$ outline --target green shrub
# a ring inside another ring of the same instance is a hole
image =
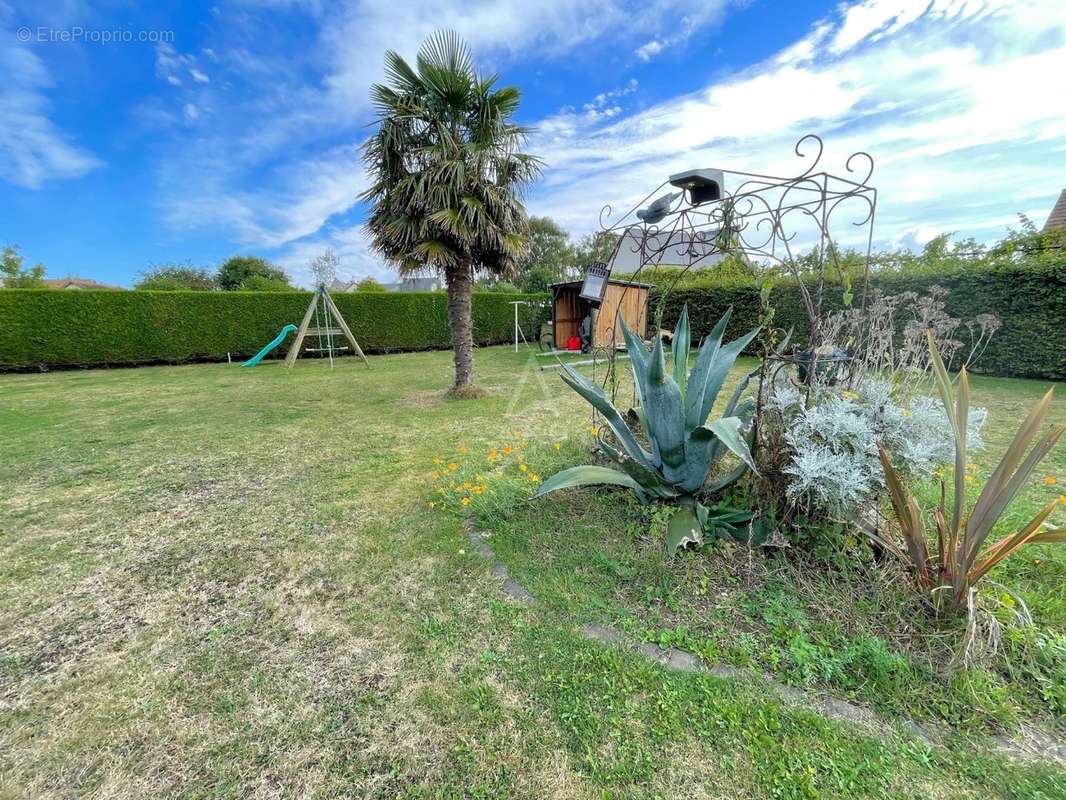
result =
[[[306,292],[122,292],[97,291],[59,292],[29,289],[0,292],[0,368],[17,369],[62,366],[97,366],[226,359],[228,352],[235,358],[252,355],[275,336],[285,323],[299,324],[312,296]],[[384,293],[362,292],[334,294],[336,303],[363,349],[369,352],[444,349],[451,345],[445,293]],[[513,335],[513,299],[542,299],[538,296],[475,292],[473,305],[475,343],[485,345],[509,341]],[[530,331],[540,320],[523,320],[523,327]],[[521,306],[522,314],[536,314],[535,306]]]
[[[274,291],[276,286],[291,288],[287,276],[283,270],[263,258],[252,256],[238,256],[229,257],[219,268],[216,279],[220,288],[227,291],[240,290],[261,290]],[[268,288],[260,288],[264,280],[268,282]]]
[[[184,290],[199,291],[210,291],[219,289],[215,276],[205,269],[181,264],[168,264],[153,267],[143,272],[141,278],[133,287],[137,290],[166,291],[180,291]]]
[[[871,286],[891,295],[909,291],[924,294],[934,285],[949,289],[945,310],[953,316],[966,320],[984,313],[996,314],[1003,324],[975,365],[972,371],[998,375],[1066,380],[1066,350],[1061,343],[1063,321],[1066,317],[1066,263],[1060,261],[999,262],[997,267],[983,270],[964,269],[936,274],[892,274],[872,276]],[[707,333],[730,305],[735,309],[726,335],[735,337],[759,324],[759,292],[754,282],[731,276],[723,283],[674,290],[662,298],[663,287],[657,287],[651,299],[652,312],[662,302],[662,324],[666,329],[675,325],[683,307],[688,306],[695,341]],[[793,281],[782,279],[773,286],[772,303],[776,310],[774,325],[786,330],[794,327],[796,342],[804,342],[810,325],[799,291]],[[826,312],[843,307],[840,289],[827,289],[825,297]],[[644,276],[645,280],[657,281],[654,274]],[[859,290],[857,286],[855,303],[859,303]]]

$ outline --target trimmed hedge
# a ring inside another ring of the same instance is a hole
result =
[[[872,276],[871,285],[889,295],[907,291],[924,293],[934,284],[949,289],[945,308],[950,315],[966,320],[985,312],[996,314],[1003,324],[975,366],[975,371],[994,375],[1066,380],[1066,264],[1005,267],[980,271],[969,270],[937,275],[904,275]],[[694,337],[704,336],[730,305],[735,306],[727,333],[734,337],[756,326],[759,312],[758,290],[750,283],[741,282],[719,286],[675,290],[663,302],[663,327],[673,328],[684,304],[688,303]],[[810,325],[796,284],[782,281],[773,291],[772,302],[776,310],[774,325],[783,329],[795,328],[796,341],[803,342]],[[841,306],[840,288],[827,288],[824,303],[835,309]],[[660,298],[653,295],[653,309]]]
[[[79,367],[224,360],[229,352],[235,359],[251,356],[274,337],[285,323],[299,324],[312,297],[309,292],[81,291],[31,290],[0,290],[0,369],[21,369],[70,366]],[[451,342],[445,293],[365,293],[331,295],[364,351],[381,352],[450,348]],[[474,339],[479,346],[510,341],[513,336],[513,300],[543,300],[539,295],[492,293],[473,294]],[[534,330],[536,308],[522,305],[524,331]],[[291,335],[273,355],[283,355],[294,339]]]

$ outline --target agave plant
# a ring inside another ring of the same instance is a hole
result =
[[[688,370],[691,336],[687,306],[683,309],[672,337],[672,369],[667,369],[662,333],[658,334],[652,351],[622,322],[638,403],[632,415],[650,446],[649,450],[602,391],[570,367],[563,365],[562,380],[595,407],[612,433],[614,443],[601,441],[600,446],[617,468],[589,465],[564,469],[545,482],[535,496],[576,486],[612,484],[627,487],[644,503],[653,498],[675,500],[680,507],[671,519],[668,532],[668,547],[673,550],[686,543],[700,543],[709,512],[695,499],[700,491],[720,491],[755,466],[744,434],[755,406],[750,400],[741,403],[741,397],[755,371],[742,378],[720,418],[708,422],[708,417],[722,387],[741,350],[759,333],[757,329],[724,346],[721,341],[731,314],[730,308],[700,345],[692,371]],[[740,467],[705,486],[711,468],[729,451],[741,459]]]
[[[1049,503],[1027,523],[989,547],[983,548],[998,520],[1036,467],[1066,430],[1066,424],[1055,426],[1025,455],[1044,421],[1053,395],[1051,389],[1035,404],[968,514],[965,507],[965,486],[967,455],[967,422],[970,392],[967,371],[963,366],[955,389],[931,335],[929,341],[934,377],[953,432],[955,447],[954,495],[950,518],[946,510],[943,483],[939,502],[932,515],[937,550],[934,557],[929,555],[924,517],[914,497],[893,466],[890,455],[879,442],[878,447],[893,510],[898,522],[903,543],[875,535],[878,542],[909,561],[919,588],[934,592],[935,605],[957,611],[966,608],[971,590],[994,566],[1028,543],[1066,543],[1066,528],[1042,529],[1059,500]]]

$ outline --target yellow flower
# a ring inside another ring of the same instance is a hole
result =
[[[470,490],[472,488],[472,484],[468,481],[467,481],[462,484],[462,488],[466,490]]]
[[[446,466],[448,466],[448,470],[453,472],[457,471],[459,465],[455,462],[451,462]]]
[[[432,475],[434,480],[439,480],[442,474],[438,471],[434,471]]]
[[[977,466],[975,463],[967,463],[966,465],[966,469],[969,470],[976,470]]]
[[[1066,505],[1066,494],[1062,495],[1060,495],[1059,500],[1060,504],[1065,505]]]
[[[442,464],[442,460],[440,456],[435,456],[433,459],[433,463],[434,465],[438,465]]]
[[[466,454],[469,453],[469,448],[465,447],[467,446],[460,445],[457,449],[458,453],[462,454]]]
[[[554,449],[556,450],[560,450],[561,448],[561,444],[557,442],[553,444]]]
[[[464,506],[468,506],[471,502],[469,497],[463,497],[460,503]]]
[[[541,479],[538,475],[534,474],[531,473],[529,477],[530,477],[530,479],[534,484],[539,483]]]
[[[967,474],[964,478],[965,482],[973,482],[974,480],[974,476]]]
[[[519,467],[520,471],[525,472],[529,469],[528,468],[526,464],[523,463],[519,465]]]
[[[1050,475],[1043,477],[1043,484],[1049,486],[1056,485],[1058,481],[1056,477]]]
[[[912,412],[910,409],[904,408],[902,412],[903,416],[908,417],[912,416]]]
[[[484,492],[484,486],[480,485],[474,488],[474,490],[475,494],[480,495]]]
[[[433,501],[429,501],[428,504],[428,508],[432,510],[436,507],[436,505]]]
[[[859,396],[855,391],[846,390],[841,393],[844,398],[851,400],[855,400],[859,398]]]
[[[590,427],[590,431],[591,435],[596,436],[598,435],[599,431],[599,427],[595,425],[594,425]]]
[[[483,475],[481,474],[476,474],[475,479],[478,483],[482,483],[485,479]]]

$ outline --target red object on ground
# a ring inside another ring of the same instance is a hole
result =
[[[579,351],[581,348],[581,344],[579,336],[570,336],[567,341],[567,349],[571,351]]]

